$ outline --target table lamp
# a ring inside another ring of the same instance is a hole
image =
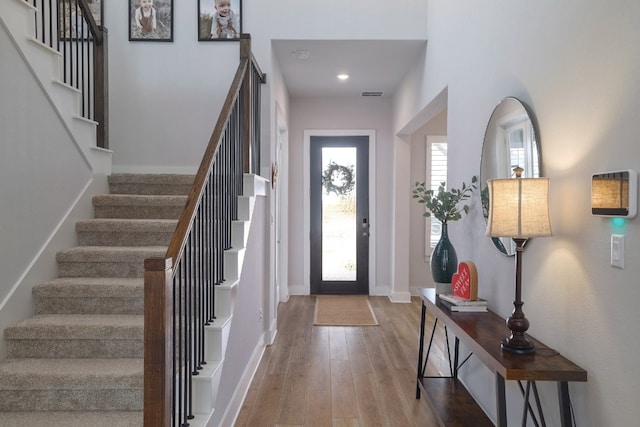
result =
[[[492,237],[509,237],[513,239],[516,245],[516,274],[514,310],[507,320],[507,325],[511,331],[510,336],[502,340],[501,345],[503,350],[518,354],[529,354],[535,351],[534,345],[524,336],[529,327],[529,322],[522,311],[521,286],[522,255],[526,241],[532,237],[551,236],[548,196],[549,178],[521,178],[523,168],[517,167],[514,170],[516,178],[510,179],[493,179],[487,181],[489,192],[489,208],[486,235]]]

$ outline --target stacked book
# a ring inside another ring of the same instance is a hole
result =
[[[445,307],[454,312],[487,312],[487,302],[485,299],[479,298],[475,300],[469,300],[454,294],[440,294],[438,296],[440,304]]]

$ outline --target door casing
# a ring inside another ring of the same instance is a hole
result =
[[[369,222],[370,226],[369,249],[369,289],[370,295],[376,295],[376,239],[376,227],[377,227],[375,206],[376,184],[376,138],[375,129],[361,130],[356,129],[350,130],[338,129],[340,130],[304,130],[303,162],[303,216],[304,220],[303,229],[303,266],[304,282],[301,294],[310,295],[310,177],[310,141],[312,136],[369,136]]]

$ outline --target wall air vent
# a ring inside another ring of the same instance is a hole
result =
[[[383,91],[363,91],[362,93],[361,91],[361,96],[366,97],[380,97],[383,95]]]

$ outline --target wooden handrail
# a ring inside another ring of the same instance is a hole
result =
[[[186,244],[186,236],[195,215],[199,200],[202,194],[205,181],[209,171],[212,166],[215,153],[218,148],[222,134],[230,118],[232,107],[238,98],[244,77],[248,67],[249,60],[242,58],[224,103],[219,117],[206,149],[186,202],[185,208],[181,215],[177,226],[165,256],[173,260],[174,266],[177,262],[178,256]]]
[[[201,197],[205,180],[210,169],[222,135],[231,115],[232,108],[239,96],[243,85],[249,77],[250,63],[254,66],[264,82],[264,75],[261,71],[251,52],[250,34],[242,34],[240,41],[240,61],[233,80],[226,97],[216,124],[210,138],[186,202],[185,208],[179,220],[178,224],[165,256],[172,259],[175,266],[178,255],[186,243],[185,236],[194,217],[200,196]],[[245,109],[249,107],[250,102],[245,102]],[[245,142],[245,150],[248,150],[248,142]],[[249,113],[244,110],[245,118]],[[245,167],[245,173],[250,171]]]

